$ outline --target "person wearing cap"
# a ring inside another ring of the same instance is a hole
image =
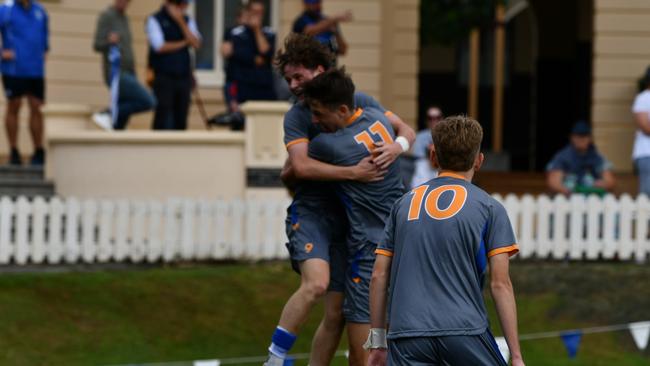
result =
[[[305,11],[294,21],[292,31],[296,33],[303,33],[314,37],[322,43],[329,47],[332,52],[336,55],[345,55],[348,47],[347,43],[343,37],[340,28],[340,23],[344,22],[348,22],[353,19],[351,11],[347,11],[330,17],[325,16],[322,12],[322,0],[303,0]]]
[[[197,49],[201,46],[201,37],[195,21],[189,17],[186,13],[190,0],[166,0],[163,6],[155,13],[147,17],[146,30],[150,48],[149,57],[149,64],[154,74],[153,89],[157,102],[153,124],[153,130],[185,130],[187,126],[187,120],[193,84],[190,48]]]
[[[429,158],[431,150],[433,144],[432,131],[436,124],[443,119],[443,114],[441,108],[436,105],[430,105],[427,109],[426,117],[427,127],[417,133],[416,138],[411,151],[411,155],[415,158],[415,165],[413,175],[409,187],[414,188],[438,176],[438,170],[432,166]]]
[[[648,67],[642,83],[643,89],[636,97],[632,109],[634,113],[637,127],[632,157],[639,176],[639,193],[643,193],[650,197],[650,67]]]
[[[42,166],[45,160],[45,152],[43,148],[43,117],[41,109],[45,99],[45,57],[49,49],[49,37],[48,16],[44,7],[36,1],[32,0],[5,1],[0,7],[0,30],[2,41],[2,47],[0,47],[2,80],[7,101],[5,116],[6,129],[10,148],[10,165],[22,165],[21,156],[17,146],[18,136],[18,117],[23,97],[27,99],[30,111],[30,129],[34,150],[31,160],[31,165]]]
[[[571,128],[570,143],[556,154],[547,165],[547,187],[554,192],[568,195],[574,193],[595,193],[602,194],[613,191],[615,184],[615,178],[612,172],[612,164],[600,154],[593,143],[591,128],[585,121],[579,121]]]

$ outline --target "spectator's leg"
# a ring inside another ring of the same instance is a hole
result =
[[[30,112],[30,131],[35,150],[42,149],[43,145],[43,131],[44,129],[42,109],[43,101],[37,97],[30,95],[27,96]]]
[[[645,193],[650,198],[650,157],[644,157],[636,160],[637,167],[639,175],[639,193]]]
[[[6,107],[5,120],[6,131],[9,141],[9,145],[11,149],[17,149],[18,127],[18,115],[20,110],[22,99],[19,97],[9,99]]]
[[[122,130],[126,128],[129,119],[132,114],[150,110],[156,106],[155,99],[138,81],[134,75],[130,74],[122,74],[120,78],[120,85],[118,105],[119,112],[118,114],[118,118],[114,127],[117,130]]]
[[[157,101],[153,125],[153,130],[162,130],[171,129],[170,121],[172,120],[172,115],[174,103],[174,95],[173,80],[170,79],[163,75],[156,75],[153,86],[154,95]]]
[[[188,77],[187,79],[178,79],[176,87],[177,95],[175,99],[174,114],[174,130],[187,130],[187,122],[190,105],[191,101],[192,85],[191,78]]]

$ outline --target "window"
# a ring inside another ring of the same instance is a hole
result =
[[[219,48],[222,42],[225,31],[236,25],[236,18],[241,2],[240,0],[195,0],[192,4],[192,9],[200,32],[203,38],[202,46],[196,53],[196,73],[198,81],[201,86],[222,86],[224,78],[223,70],[224,62],[219,53]],[[266,4],[266,12],[264,24],[270,26],[274,29],[278,29],[278,0],[263,0]]]

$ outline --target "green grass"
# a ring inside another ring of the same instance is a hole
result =
[[[298,278],[285,262],[254,265],[240,264],[76,273],[0,274],[0,365],[101,365],[189,360],[263,355],[283,304],[298,284]],[[650,319],[650,267],[622,264],[572,264],[514,263],[511,271],[517,294],[521,333],[527,333],[611,324]],[[524,341],[522,347],[528,365],[650,365],[650,351],[637,351],[629,331],[584,336],[577,359],[569,361],[560,339]],[[309,322],[294,348],[294,352],[308,352],[311,337],[323,311],[320,307],[313,312]],[[495,332],[499,332],[492,304],[488,301]],[[346,364],[339,357],[335,365]]]

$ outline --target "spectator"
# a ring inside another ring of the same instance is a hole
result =
[[[632,108],[635,115],[637,126],[635,141],[633,151],[633,158],[639,177],[639,193],[643,193],[650,197],[650,67],[647,68],[644,83],[645,90],[643,90],[637,95]]]
[[[573,126],[570,137],[570,144],[556,154],[547,166],[547,186],[555,193],[567,194],[576,193],[596,193],[603,194],[614,189],[615,183],[615,178],[612,172],[612,165],[597,150],[592,140],[590,125],[583,121],[579,121]]]
[[[201,42],[201,37],[195,21],[185,14],[190,0],[166,0],[160,10],[147,18],[146,28],[150,49],[149,54],[150,58],[149,63],[154,74],[153,87],[154,93],[158,102],[156,107],[153,125],[153,130],[185,130],[187,126],[187,120],[193,84],[190,48],[199,49]]]
[[[263,0],[250,0],[246,5],[242,24],[232,30],[232,53],[228,61],[228,65],[232,78],[229,91],[231,102],[229,107],[231,112],[239,112],[239,105],[248,100],[276,100],[276,95],[274,89],[274,84],[272,68],[272,61],[275,45],[275,33],[268,27],[263,27],[263,21],[266,9]]]
[[[432,131],[434,126],[444,118],[441,110],[438,106],[432,105],[427,110],[426,116],[427,124],[427,128],[418,132],[416,139],[412,148],[412,155],[415,159],[415,164],[413,176],[411,180],[411,187],[413,188],[422,184],[438,176],[438,170],[432,166],[430,156],[431,148],[433,144]]]
[[[10,165],[22,165],[21,156],[17,146],[18,132],[18,118],[23,96],[28,100],[30,111],[30,130],[34,148],[31,164],[37,166],[43,166],[45,159],[45,153],[43,147],[43,118],[41,109],[45,99],[45,56],[49,49],[49,35],[48,16],[44,8],[36,0],[18,0],[7,2],[0,6],[0,32],[2,37],[1,62],[2,79],[7,103],[5,119],[6,129],[10,147]]]
[[[125,129],[132,114],[147,111],[153,109],[155,105],[155,99],[137,79],[135,71],[135,64],[129,20],[125,12],[131,0],[115,0],[113,4],[99,15],[94,40],[94,51],[102,53],[104,79],[109,89],[111,84],[110,73],[109,51],[111,47],[118,46],[120,53],[119,91],[117,95],[117,118],[113,122],[109,113],[98,113],[93,116],[93,120],[101,127],[108,130],[114,129],[119,130]]]
[[[347,22],[352,20],[352,14],[349,10],[331,17],[327,17],[322,14],[322,0],[303,0],[305,10],[294,22],[292,31],[296,33],[303,33],[314,37],[324,44],[328,46],[335,55],[345,55],[349,46],[343,37],[340,28],[340,22]]]
[[[233,45],[232,41],[234,29],[242,25],[244,25],[246,16],[245,8],[240,8],[238,11],[236,21],[236,25],[225,30],[220,52],[224,60],[224,71],[225,77],[224,90],[224,100],[230,112],[236,108],[237,104],[232,104],[234,99],[230,96],[234,96],[236,90],[231,89],[232,83],[232,72],[228,61],[233,53]]]

